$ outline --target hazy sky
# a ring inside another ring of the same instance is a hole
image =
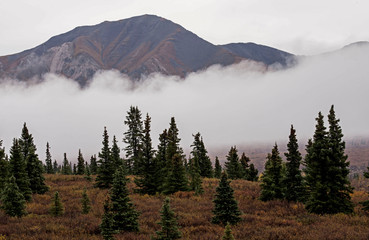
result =
[[[0,27],[1,31],[0,44],[0,55],[15,53],[34,47],[46,41],[53,36],[71,30],[76,26],[96,24],[106,20],[118,20],[144,14],[155,14],[173,21],[179,24],[203,38],[215,44],[221,44],[233,42],[254,42],[278,48],[292,53],[309,55],[337,49],[352,42],[364,40],[369,40],[368,24],[369,20],[369,0],[311,0],[307,1],[285,0],[157,0],[110,0],[106,1],[98,0],[65,0],[61,1],[39,0],[17,0],[7,1],[0,1]]]

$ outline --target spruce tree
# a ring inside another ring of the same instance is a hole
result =
[[[228,222],[225,228],[224,234],[222,238],[222,240],[235,240],[235,238],[234,238],[231,230],[230,225]]]
[[[111,151],[111,158],[112,164],[114,169],[116,169],[124,164],[120,156],[120,149],[117,144],[116,136],[114,134],[113,139]]]
[[[170,200],[167,196],[167,198],[165,198],[164,203],[160,212],[161,220],[158,225],[161,225],[161,230],[156,232],[156,236],[151,239],[158,240],[170,240],[179,239],[183,236],[179,230],[177,220],[173,211],[170,206]]]
[[[302,158],[301,154],[299,150],[298,142],[296,136],[296,131],[293,127],[293,125],[291,125],[290,133],[289,137],[289,141],[287,145],[287,153],[285,153],[286,159],[287,160],[286,167],[286,174],[283,180],[284,192],[284,196],[286,200],[291,201],[303,201],[304,196],[305,196],[304,192],[303,179],[301,174],[300,165]]]
[[[169,171],[172,165],[171,162],[173,159],[174,155],[176,155],[177,154],[182,156],[183,154],[183,150],[180,146],[180,140],[181,140],[178,135],[179,135],[179,131],[176,124],[175,119],[173,116],[171,119],[170,126],[167,132],[167,142],[166,157],[166,161],[168,168]]]
[[[114,175],[114,178],[110,194],[112,205],[111,212],[112,210],[114,221],[114,229],[122,231],[139,231],[138,219],[139,213],[135,210],[133,205],[130,200],[129,195],[128,189],[126,185],[127,181],[123,167],[118,168]]]
[[[88,214],[90,212],[91,206],[89,197],[88,197],[86,188],[85,188],[82,194],[81,204],[82,206],[82,213],[84,214]]]
[[[97,160],[96,155],[92,155],[90,159],[90,170],[92,175],[98,174],[97,173]]]
[[[195,135],[193,135],[194,139],[194,141],[192,145],[191,144],[192,149],[191,153],[194,159],[197,159],[200,169],[200,174],[202,177],[206,177],[210,178],[213,177],[213,171],[211,161],[208,155],[207,156],[207,151],[204,144],[203,140],[199,132]]]
[[[64,208],[62,203],[61,202],[58,191],[57,190],[54,194],[53,201],[52,199],[52,204],[50,209],[50,213],[51,215],[57,217],[55,216],[60,216],[64,214]]]
[[[191,179],[190,186],[191,190],[195,192],[196,195],[202,194],[204,191],[202,187],[202,181],[200,173],[200,168],[198,160],[198,158],[192,158],[190,162],[190,181]]]
[[[165,129],[162,134],[159,135],[159,143],[157,149],[158,149],[156,153],[155,160],[156,164],[155,164],[157,167],[154,176],[154,180],[155,178],[154,184],[159,191],[160,192],[162,192],[164,186],[165,180],[168,175],[169,170],[167,167],[167,161],[166,157],[167,155],[168,139],[167,130]]]
[[[128,145],[124,149],[126,152],[126,158],[127,170],[128,174],[136,174],[140,167],[141,162],[142,150],[143,127],[141,117],[141,112],[136,105],[136,107],[131,106],[127,114],[124,124],[127,125],[128,129],[124,134],[124,138],[123,141]]]
[[[187,191],[189,190],[188,186],[188,182],[185,169],[183,163],[182,156],[179,154],[175,154],[171,162],[172,163],[171,168],[170,168],[168,177],[166,179],[166,183],[165,181],[163,192],[166,194],[170,194],[174,193],[178,191]]]
[[[27,214],[26,211],[26,202],[24,197],[22,193],[18,187],[16,183],[16,180],[14,176],[11,176],[9,180],[5,185],[5,189],[2,191],[1,198],[2,205],[1,207],[5,212],[8,215],[14,217],[21,217]]]
[[[93,180],[92,179],[91,174],[90,167],[86,161],[85,167],[84,178],[89,181]]]
[[[249,167],[249,175],[247,179],[245,180],[252,181],[258,181],[258,168],[257,170],[252,162]]]
[[[283,199],[282,172],[282,159],[279,154],[278,147],[276,143],[272,150],[272,154],[268,154],[267,161],[265,164],[265,170],[261,179],[262,180],[261,187],[261,193],[260,200],[265,201],[276,199]]]
[[[348,178],[349,172],[349,161],[347,161],[348,156],[345,153],[345,143],[343,140],[343,136],[342,129],[339,124],[340,120],[336,118],[333,104],[328,114],[329,132],[328,130],[329,156],[330,166],[327,175],[327,179],[329,186],[329,199],[328,204],[333,213],[343,212],[341,213],[352,213],[354,209],[353,210],[353,205],[350,194],[353,193],[353,189]]]
[[[231,147],[231,148],[227,156],[226,157],[227,161],[225,163],[225,167],[229,178],[232,179],[236,179],[241,178],[242,172],[242,170],[240,164],[238,154],[238,149],[237,151],[236,147]]]
[[[65,152],[64,155],[63,163],[62,168],[62,172],[60,172],[64,175],[71,175],[72,173],[71,165],[70,164],[67,158],[67,156]]]
[[[2,146],[2,140],[0,140],[0,194],[1,196],[1,192],[5,187],[5,185],[8,180],[9,176],[9,163],[6,159],[5,154],[5,150]]]
[[[31,199],[31,197],[32,191],[30,187],[30,183],[26,169],[26,166],[24,158],[22,153],[21,148],[17,139],[13,139],[13,144],[10,150],[9,167],[9,175],[15,177],[15,181],[20,191],[23,195],[26,201],[32,200]]]
[[[19,140],[19,144],[24,160],[26,164],[26,169],[28,177],[30,184],[31,191],[34,193],[42,194],[49,190],[45,184],[45,180],[43,175],[44,169],[42,162],[39,159],[36,153],[37,149],[34,143],[33,136],[29,132],[25,122],[24,123],[21,136]],[[28,202],[29,198],[25,197]],[[22,189],[22,186],[17,185]],[[18,178],[14,175],[16,179]]]
[[[246,156],[244,152],[243,152],[240,159],[240,163],[242,175],[243,180],[244,179],[248,179],[249,177],[250,165],[249,167],[250,158]]]
[[[28,176],[30,184],[30,187],[33,193],[39,194],[43,194],[49,190],[48,186],[46,186],[45,181],[43,174],[44,169],[42,163],[38,158],[37,154],[35,152],[36,150],[34,145],[30,145],[27,157],[27,166]]]
[[[53,165],[53,169],[54,173],[59,173],[60,171],[60,167],[57,161],[55,160],[54,159]],[[75,163],[74,165],[74,169],[73,170],[74,172],[72,173],[76,174],[75,167]]]
[[[225,225],[228,223],[234,225],[241,221],[241,216],[240,218],[241,213],[238,207],[238,204],[233,195],[234,191],[230,185],[230,181],[228,179],[227,173],[223,170],[219,184],[216,189],[216,193],[215,198],[213,201],[214,205],[212,223]]]
[[[79,175],[83,175],[85,172],[85,162],[80,148],[79,151],[77,161],[77,170],[76,174]]]
[[[157,162],[154,156],[155,151],[152,146],[152,142],[150,134],[151,128],[151,119],[147,113],[146,118],[144,122],[143,138],[142,145],[142,157],[141,168],[139,172],[137,177],[135,178],[135,182],[138,188],[137,191],[143,194],[153,195],[157,192],[159,192],[159,187],[157,186],[155,176],[158,169]]]
[[[46,157],[45,161],[46,167],[46,173],[48,174],[52,174],[54,173],[52,163],[52,158],[51,156],[49,143],[47,141],[46,148]]]
[[[215,160],[215,166],[214,177],[216,178],[220,178],[221,176],[222,168],[219,161],[218,157],[216,155]]]
[[[113,173],[115,172],[114,165],[111,158],[111,153],[109,145],[109,137],[107,132],[106,127],[104,127],[103,140],[102,142],[103,146],[101,150],[98,155],[98,157],[99,155],[97,176],[95,182],[95,186],[102,189],[106,188],[110,188],[111,185],[113,181]]]
[[[113,235],[119,233],[119,231],[115,229],[114,215],[111,209],[112,207],[112,205],[109,196],[108,196],[105,201],[104,204],[104,213],[103,215],[101,225],[100,223],[101,235],[102,235],[104,240],[113,240],[115,239]]]

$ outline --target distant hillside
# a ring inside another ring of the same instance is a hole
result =
[[[78,27],[71,31],[51,38],[46,42],[36,47],[17,54],[0,57],[0,78],[14,78],[25,81],[34,78],[38,78],[47,73],[53,73],[60,74],[78,81],[83,87],[96,71],[114,69],[126,74],[133,79],[140,79],[152,73],[158,72],[167,75],[175,75],[184,77],[189,73],[204,69],[215,64],[227,66],[245,60],[256,61],[266,65],[278,63],[286,67],[286,58],[293,55],[275,49],[250,43],[246,44],[230,44],[222,46],[216,46],[202,39],[179,25],[160,17],[151,15],[145,15],[112,22],[104,22],[97,25]]]

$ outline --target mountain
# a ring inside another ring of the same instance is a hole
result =
[[[34,48],[16,54],[0,57],[0,78],[14,78],[25,81],[35,78],[42,78],[42,74],[49,73],[60,74],[78,81],[81,86],[85,85],[96,71],[114,69],[126,74],[132,79],[140,79],[152,73],[157,72],[167,75],[176,75],[182,77],[215,64],[219,64],[225,66],[245,60],[260,62],[266,66],[276,63],[286,66],[286,58],[293,55],[271,48],[251,43],[243,44],[231,44],[220,46],[214,45],[202,39],[179,25],[160,17],[152,15],[144,15],[123,20],[111,22],[106,21],[97,25],[78,27],[71,31],[51,38],[46,42]]]

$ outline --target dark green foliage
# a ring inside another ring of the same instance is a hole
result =
[[[26,201],[32,200],[31,199],[31,197],[32,191],[30,187],[30,183],[26,169],[26,166],[19,142],[17,139],[13,139],[13,144],[10,150],[9,167],[9,175],[15,177],[15,181],[20,191],[23,195]]]
[[[164,190],[162,191],[166,194],[170,194],[174,193],[178,191],[187,191],[189,190],[188,186],[188,182],[185,169],[183,163],[182,156],[179,154],[175,154],[171,162],[172,163],[171,167],[169,171],[169,174],[164,185]]]
[[[75,175],[77,174],[77,168],[76,164],[73,164],[73,167],[72,174]]]
[[[202,186],[202,181],[200,173],[200,169],[199,165],[198,158],[192,158],[194,159],[190,159],[190,189],[195,192],[196,195],[201,194],[205,191],[203,189]]]
[[[261,193],[260,200],[265,201],[276,199],[283,199],[282,172],[282,159],[279,154],[278,147],[276,143],[272,150],[272,154],[268,154],[267,160],[265,164],[265,170],[261,179],[262,180],[261,187],[262,188]]]
[[[119,233],[119,231],[115,229],[114,215],[111,209],[112,207],[109,197],[110,196],[108,196],[104,204],[104,213],[103,215],[101,225],[100,223],[101,235],[102,235],[104,240],[113,240],[115,239],[113,235]]]
[[[0,140],[0,194],[1,196],[1,192],[5,187],[5,185],[8,180],[9,176],[9,163],[6,159],[5,154],[5,150],[2,146],[2,140]]]
[[[178,154],[182,156],[183,152],[183,151],[179,144],[181,139],[178,136],[178,129],[176,125],[175,119],[173,116],[171,119],[170,126],[167,133],[167,143],[166,156],[167,166],[169,170],[171,167],[171,162],[173,159],[174,155]]]
[[[242,169],[240,164],[238,154],[238,150],[235,148],[237,147],[231,147],[231,148],[227,156],[226,157],[227,161],[225,163],[225,168],[230,179],[236,179],[241,178],[242,174]]]
[[[77,170],[76,174],[79,175],[83,175],[85,172],[85,162],[80,148],[79,151],[77,161]]]
[[[258,181],[258,168],[257,170],[252,162],[249,167],[249,174],[247,179],[245,180],[252,181]]]
[[[65,154],[64,152],[64,156],[63,163],[61,173],[64,175],[71,175],[72,173],[72,169],[70,164],[67,158],[66,152]]]
[[[54,160],[53,165],[53,169],[55,173],[60,173],[61,169],[61,167],[56,160]],[[75,168],[76,168],[74,163],[74,167],[73,171],[74,169],[74,175],[75,173]]]
[[[46,157],[45,161],[46,167],[46,173],[51,174],[55,173],[53,169],[52,161],[52,157],[51,156],[49,143],[47,141],[46,148]]]
[[[167,130],[165,129],[162,134],[159,135],[159,141],[158,150],[156,153],[155,160],[157,168],[154,175],[154,180],[155,178],[154,184],[159,191],[160,192],[164,191],[163,190],[163,184],[165,181],[167,174],[168,176],[169,169],[167,169],[167,163],[166,154],[167,156],[168,139]]]
[[[95,186],[102,189],[106,188],[110,188],[111,185],[113,181],[113,174],[115,171],[114,165],[111,157],[111,153],[109,145],[109,137],[107,132],[106,127],[104,127],[103,140],[102,142],[103,146],[101,150],[98,155],[99,157],[98,163],[97,176],[95,182]]]
[[[215,162],[214,177],[216,178],[220,178],[222,170],[222,168],[219,161],[218,157],[216,155]]]
[[[126,119],[123,124],[127,125],[128,129],[124,134],[124,137],[123,141],[128,145],[124,149],[126,152],[126,164],[128,174],[135,174],[139,171],[141,162],[142,150],[143,126],[141,118],[141,112],[136,105],[136,107],[131,106],[129,111],[127,113]]]
[[[123,167],[118,168],[114,175],[114,179],[110,193],[112,204],[111,212],[112,210],[114,221],[114,229],[122,231],[139,231],[138,219],[139,213],[135,210],[133,205],[130,200],[129,195],[128,189],[126,185],[127,181]]]
[[[232,233],[230,226],[230,225],[228,222],[225,228],[224,234],[222,238],[222,240],[235,240]]]
[[[82,203],[82,213],[84,214],[88,214],[90,211],[91,207],[90,200],[87,194],[86,188],[85,188],[82,194],[81,205]]]
[[[117,141],[115,135],[113,137],[113,141],[111,151],[111,159],[113,166],[114,169],[116,169],[124,164],[120,156],[120,149],[117,144]]]
[[[91,174],[95,175],[96,173],[97,175],[97,160],[96,155],[92,155],[90,159],[90,170]]]
[[[341,127],[339,125],[340,120],[336,118],[333,104],[328,115],[329,131],[328,130],[329,147],[329,154],[330,166],[329,170],[327,174],[327,179],[329,183],[330,192],[329,193],[329,204],[334,213],[342,212],[343,213],[352,213],[354,209],[353,208],[353,203],[351,202],[351,198],[350,193],[353,193],[353,189],[350,184],[348,177],[349,173],[349,164],[350,164],[347,160],[348,157],[345,153],[345,143],[343,140],[343,135]]]
[[[138,188],[137,191],[143,194],[153,195],[158,192],[159,192],[159,188],[156,177],[159,168],[157,159],[154,158],[154,154],[155,152],[152,146],[152,142],[150,134],[151,128],[151,119],[147,113],[146,118],[144,122],[143,138],[142,145],[142,157],[141,168],[138,173],[138,175],[135,179],[135,182]]]
[[[19,139],[19,143],[24,160],[26,164],[26,169],[32,193],[42,194],[48,191],[48,187],[45,184],[45,180],[43,175],[44,169],[42,162],[39,159],[36,153],[37,149],[34,143],[32,134],[29,133],[29,132],[25,122],[22,131],[21,138]],[[17,183],[21,190],[23,188]],[[25,195],[26,200],[30,200],[26,197]],[[16,179],[18,178],[14,175]]]
[[[50,210],[50,214],[53,216],[60,216],[64,214],[64,208],[62,204],[60,199],[59,194],[58,192],[55,192],[54,195],[52,202],[52,204]]]
[[[201,176],[210,178],[213,177],[213,171],[211,161],[208,155],[206,154],[208,153],[204,145],[204,143],[200,133],[195,134],[197,135],[193,135],[194,139],[194,141],[192,145],[191,144],[192,149],[191,153],[194,159],[197,159],[198,163],[199,163],[200,173]]]
[[[89,181],[93,180],[92,179],[91,174],[90,167],[86,161],[85,167],[85,171],[84,176],[85,174],[84,178]]]
[[[240,159],[240,164],[241,168],[242,176],[243,179],[247,179],[249,174],[249,166],[250,158],[246,156],[244,152],[243,152]]]
[[[16,183],[16,180],[13,175],[5,185],[5,189],[2,191],[1,200],[2,204],[1,208],[4,210],[7,215],[14,217],[21,217],[26,214],[26,202],[23,195],[18,187]]]
[[[347,157],[344,152],[345,148],[345,144],[342,140],[343,134],[340,126],[338,125],[339,121],[335,116],[334,110],[332,105],[328,118],[330,126],[328,132],[324,126],[323,115],[319,112],[315,131],[313,141],[310,140],[307,146],[307,154],[305,160],[306,185],[309,197],[306,203],[306,208],[309,212],[321,214],[350,213],[353,211],[353,205],[349,195],[352,191],[348,178],[349,171],[348,166]]]
[[[296,136],[296,132],[292,124],[291,126],[289,138],[289,141],[287,145],[287,153],[285,153],[286,159],[287,160],[286,167],[286,172],[285,176],[283,180],[284,192],[284,196],[286,200],[291,201],[303,201],[305,196],[304,192],[305,192],[303,184],[303,179],[301,173],[300,166],[302,158],[301,154],[299,151],[298,142]]]
[[[234,191],[231,187],[228,178],[227,173],[223,171],[221,177],[218,187],[216,189],[216,193],[215,198],[213,201],[215,205],[213,212],[214,215],[212,219],[212,223],[225,225],[228,223],[234,225],[241,221],[241,216],[240,218],[241,213],[238,207],[238,204],[234,197]]]
[[[153,239],[158,240],[170,240],[179,239],[183,236],[179,230],[177,220],[173,211],[170,207],[170,200],[167,196],[167,198],[165,198],[164,203],[160,212],[161,220],[158,225],[161,225],[161,230],[156,232],[156,237],[151,238]]]

